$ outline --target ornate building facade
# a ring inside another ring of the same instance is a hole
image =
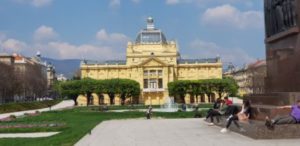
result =
[[[239,96],[243,96],[253,94],[261,94],[265,93],[265,80],[267,73],[266,65],[266,61],[264,60],[258,60],[254,62],[249,64],[246,66],[240,69],[234,70],[224,73],[224,76],[228,77],[232,77],[235,80],[239,87],[238,94]]]
[[[140,95],[139,102],[148,105],[157,105],[165,103],[165,98],[169,97],[168,90],[168,83],[178,80],[198,80],[205,79],[222,78],[222,63],[219,57],[208,59],[181,59],[176,42],[172,41],[168,41],[162,31],[154,27],[153,19],[151,17],[147,19],[147,28],[142,30],[139,32],[135,42],[128,42],[126,53],[126,60],[118,60],[101,62],[84,60],[81,63],[81,78],[107,79],[116,78],[132,79],[139,82],[142,90]],[[108,97],[105,97],[104,102],[108,104]],[[189,102],[189,98],[187,97],[187,102]],[[118,100],[114,103],[118,104]]]

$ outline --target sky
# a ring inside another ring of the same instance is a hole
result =
[[[179,50],[182,58],[188,59],[207,58],[220,56],[225,65],[231,63],[237,66],[241,66],[259,59],[265,59],[263,0],[0,0],[0,52],[13,53],[18,53],[27,56],[31,56],[35,55],[37,51],[41,51],[42,56],[57,59],[79,59],[102,60],[125,59],[126,55],[126,47],[128,41],[135,41],[137,34],[140,30],[146,27],[146,18],[150,16],[154,19],[155,26],[163,31],[168,40],[175,40],[179,45]]]

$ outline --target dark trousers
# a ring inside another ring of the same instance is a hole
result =
[[[236,115],[234,115],[230,117],[227,122],[226,128],[229,128],[232,122],[239,128],[240,128],[240,125],[238,123],[238,116]]]
[[[286,115],[288,116],[279,116],[275,117],[272,121],[272,124],[276,125],[289,124],[295,124],[298,122],[294,119],[295,118],[290,115]]]
[[[239,108],[238,107],[234,105],[229,105],[231,106],[228,106],[224,115],[228,116],[232,115],[236,115],[239,111]]]
[[[210,118],[210,120],[213,124],[214,120],[214,117],[216,117],[218,124],[220,121],[220,117],[221,115],[219,111],[211,109],[207,114],[206,119]]]
[[[147,119],[151,119],[151,114],[149,113],[147,113],[146,116]]]

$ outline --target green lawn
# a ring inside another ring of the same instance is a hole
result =
[[[31,102],[14,103],[12,103],[0,105],[0,114],[5,113],[15,112],[20,111],[31,110],[43,108],[48,108],[46,107],[52,106],[56,104],[57,104],[63,100],[58,99],[58,100],[39,101]]]
[[[146,109],[150,106],[144,105],[132,105],[134,106],[129,105],[119,106],[121,105],[114,106],[116,105],[110,105],[112,106],[108,106],[108,110],[118,110],[133,109],[133,110],[136,109]],[[79,109],[87,111],[97,111],[99,110],[99,106],[90,106],[88,107],[78,107]],[[213,104],[211,103],[202,103],[197,105],[199,106],[197,107],[202,108],[212,108]],[[152,108],[161,108],[161,106],[159,105],[152,105]],[[178,105],[179,107],[182,105]],[[188,105],[189,107],[192,105]]]
[[[12,122],[1,122],[0,124],[18,124],[22,123],[24,124],[41,123],[45,123],[45,122],[49,123],[53,122],[60,123],[64,123],[67,125],[60,129],[61,133],[47,138],[36,138],[32,139],[28,138],[1,139],[0,140],[0,145],[3,146],[33,146],[31,145],[38,146],[69,146],[73,145],[94,127],[101,122],[106,120],[119,119],[129,119],[145,117],[145,112],[126,112],[122,113],[102,112],[89,111],[82,108],[76,108],[76,109],[60,111],[54,111],[43,113],[39,116],[22,118],[16,121]],[[191,118],[194,116],[194,112],[177,112],[175,113],[154,113],[153,116],[154,118],[158,117],[165,118]],[[25,132],[40,131],[44,130],[37,130],[33,128],[25,130]],[[54,131],[48,129],[49,131]]]

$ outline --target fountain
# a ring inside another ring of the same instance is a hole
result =
[[[161,105],[161,108],[160,109],[156,109],[155,111],[164,112],[177,112],[178,110],[178,104],[174,102],[174,98],[172,97],[166,97],[165,100],[165,104]]]

